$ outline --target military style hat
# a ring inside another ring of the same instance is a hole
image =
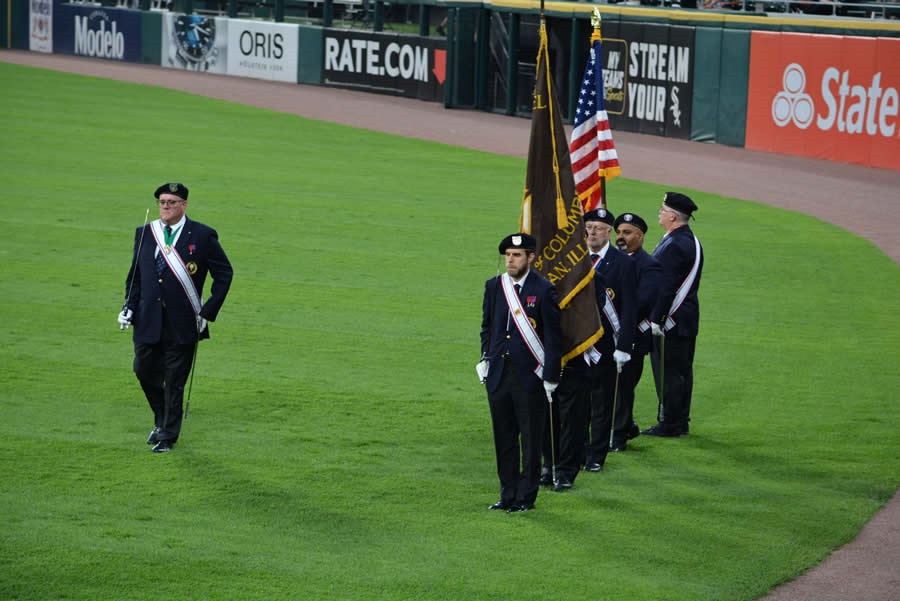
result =
[[[515,233],[504,238],[499,245],[499,252],[501,255],[505,253],[507,249],[523,249],[530,252],[534,252],[536,249],[536,239],[531,235],[523,233]]]
[[[610,212],[604,208],[600,208],[584,213],[583,217],[583,221],[587,222],[590,221],[601,221],[613,227],[615,216]]]
[[[691,217],[691,213],[699,209],[691,198],[683,194],[675,192],[667,192],[664,197],[664,204],[669,207]]]
[[[189,189],[181,183],[166,183],[157,188],[154,193],[155,198],[159,199],[160,195],[165,193],[174,195],[184,200],[188,200]]]
[[[643,232],[646,233],[648,229],[647,223],[638,215],[631,213],[624,213],[615,219],[613,226],[616,231],[621,223],[627,223],[638,228]]]

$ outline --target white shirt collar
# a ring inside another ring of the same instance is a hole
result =
[[[524,283],[530,273],[530,268],[521,279],[517,280],[513,279],[513,284],[515,285],[519,285],[521,289],[522,288],[524,287]]]
[[[590,254],[594,254],[599,255],[600,259],[605,259],[605,256],[610,246],[610,242],[608,240],[607,242],[603,247],[603,248],[598,251],[590,250]]]

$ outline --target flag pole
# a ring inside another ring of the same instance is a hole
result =
[[[592,13],[591,20],[592,27],[593,29],[591,37],[591,45],[593,45],[596,40],[602,42],[601,26],[602,20],[601,12],[597,6],[594,6]],[[606,180],[605,174],[600,176],[600,206],[605,209],[608,208],[607,203]],[[601,92],[605,95],[605,89]]]

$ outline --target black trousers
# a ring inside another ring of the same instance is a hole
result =
[[[585,437],[591,387],[590,373],[586,365],[568,366],[563,370],[559,385],[554,394],[554,404],[545,403],[548,413],[552,411],[553,436],[551,440],[549,422],[546,430],[543,447],[543,464],[545,470],[550,470],[555,457],[558,477],[564,477],[573,483],[585,461]],[[581,357],[575,357],[572,362],[582,361]],[[553,454],[551,454],[551,441],[553,444]]]
[[[176,343],[166,316],[163,316],[164,327],[161,340],[155,344],[135,343],[134,370],[154,415],[154,424],[159,430],[158,439],[176,442],[179,436],[182,422],[184,387],[191,369],[196,343],[184,345]]]
[[[658,396],[660,387],[660,367],[663,366],[663,403],[658,420],[664,427],[676,429],[686,429],[689,423],[693,383],[693,363],[695,351],[696,337],[666,336],[664,342],[664,357],[662,357],[662,340],[654,336],[654,346],[651,352],[651,362]]]
[[[515,503],[529,505],[534,503],[538,494],[541,464],[541,449],[546,415],[544,390],[542,386],[532,391],[526,391],[519,382],[510,361],[504,361],[501,383],[496,391],[488,394],[493,430],[498,475],[500,482],[500,500],[508,504]]]
[[[615,387],[617,374],[615,364],[605,357],[594,370],[590,398],[590,405],[589,434],[587,439],[586,456],[586,461],[604,464],[609,451],[609,440],[613,416]],[[614,408],[618,414],[618,405]]]
[[[635,390],[641,379],[644,367],[645,354],[633,352],[629,361],[624,365],[620,376],[618,404],[616,410],[615,420],[614,443],[619,444],[627,441],[627,436],[634,423],[634,410]]]

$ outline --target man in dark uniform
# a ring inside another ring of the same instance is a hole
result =
[[[233,275],[232,267],[218,240],[217,232],[208,226],[188,219],[185,214],[189,191],[182,183],[168,183],[159,187],[154,194],[158,201],[160,218],[136,231],[132,266],[126,279],[126,303],[117,320],[123,328],[134,326],[134,370],[154,414],[155,425],[147,441],[155,452],[169,452],[178,439],[182,423],[184,386],[190,372],[198,341],[209,337],[207,322],[214,321],[226,297]],[[207,273],[212,276],[211,294],[205,303],[200,302]]]
[[[589,434],[586,452],[585,470],[594,472],[601,471],[610,448],[610,436],[614,410],[617,414],[616,384],[618,375],[629,360],[635,327],[636,289],[636,268],[631,258],[610,244],[610,235],[615,218],[609,211],[601,208],[585,213],[583,217],[587,234],[587,244],[597,277],[595,288],[604,334],[596,346],[601,355],[599,366],[592,387],[590,405]]]
[[[486,281],[483,303],[483,318],[481,330],[482,361],[479,365],[479,373],[486,386],[492,421],[498,474],[500,482],[500,499],[489,508],[513,513],[533,509],[538,492],[541,467],[541,452],[548,398],[556,388],[561,372],[561,346],[560,313],[555,287],[531,268],[536,256],[536,239],[528,234],[518,233],[505,237],[499,245],[499,253],[505,256],[506,273]]]
[[[655,338],[651,358],[658,394],[662,401],[658,424],[641,433],[647,435],[673,437],[688,434],[693,383],[693,362],[699,325],[699,308],[698,291],[702,272],[703,258],[701,245],[689,226],[689,221],[697,206],[688,196],[674,192],[667,192],[659,212],[659,223],[666,233],[652,254],[663,268],[659,297],[650,317],[651,330]]]
[[[617,408],[614,441],[612,451],[625,451],[628,440],[634,438],[641,432],[634,420],[633,410],[636,388],[642,375],[645,355],[652,349],[652,337],[650,329],[649,318],[657,300],[662,273],[662,268],[659,262],[643,249],[644,235],[648,228],[646,222],[639,216],[633,213],[622,213],[614,222],[617,247],[631,256],[634,261],[637,272],[637,303],[636,318],[637,326],[634,335],[631,359],[624,365],[620,378],[620,388],[619,407]]]

